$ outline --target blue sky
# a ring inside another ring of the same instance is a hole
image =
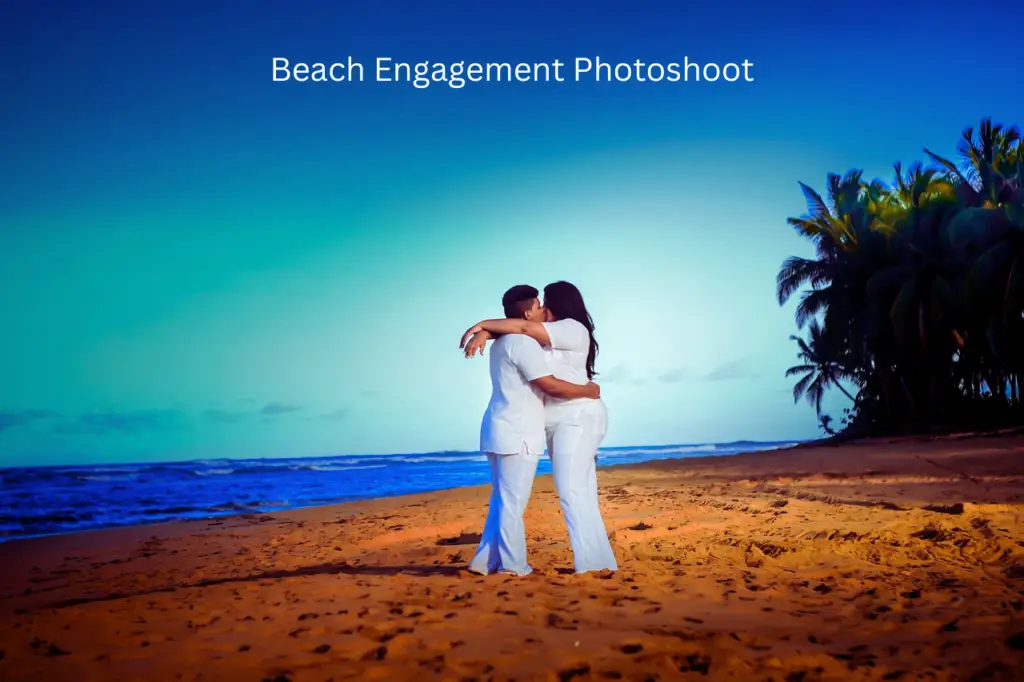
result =
[[[320,2],[55,3],[11,0],[0,7],[0,57],[17,67],[2,76],[9,99],[0,110],[0,155],[8,169],[0,188],[0,307],[4,316],[0,373],[0,465],[474,449],[489,387],[485,363],[464,361],[456,350],[459,334],[478,319],[500,315],[500,294],[511,284],[570,280],[582,288],[596,320],[602,349],[598,367],[612,418],[607,445],[804,438],[818,433],[812,408],[793,405],[785,369],[794,363],[792,311],[774,303],[774,277],[784,257],[810,252],[784,221],[805,211],[798,180],[822,188],[826,172],[862,168],[868,176],[890,177],[892,162],[920,160],[922,146],[951,155],[960,130],[988,115],[1007,124],[1024,106],[1004,67],[1022,58],[1011,39],[964,49],[961,6],[927,3],[832,5],[806,2],[678,6],[638,2],[628,11],[533,3],[501,8],[458,2],[438,6]],[[604,61],[752,62],[753,83],[480,83],[457,89],[388,83],[273,83],[271,66],[276,55],[295,61],[397,60],[533,62],[600,56]],[[1002,5],[980,1],[971,15],[990,16]]]

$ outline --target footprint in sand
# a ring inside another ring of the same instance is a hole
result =
[[[55,657],[68,655],[71,653],[62,649],[57,645],[44,639],[36,638],[30,643],[30,647],[37,653],[46,657]]]
[[[559,671],[557,674],[560,682],[568,682],[577,678],[589,676],[590,670],[590,666],[584,663],[577,666]]]
[[[369,651],[361,657],[361,661],[381,661],[386,658],[388,651],[387,646],[380,646]]]

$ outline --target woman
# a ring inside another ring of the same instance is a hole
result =
[[[554,480],[569,533],[576,573],[617,569],[617,565],[599,509],[596,473],[596,455],[607,429],[607,408],[601,400],[586,399],[560,400],[547,398],[545,407],[546,433]],[[545,348],[555,378],[579,384],[588,384],[596,375],[594,367],[599,347],[593,335],[594,325],[578,289],[570,283],[561,281],[545,286],[543,303],[548,321],[543,323],[521,319],[486,320],[469,329],[462,338],[467,358],[482,350],[488,338],[505,334],[523,334],[533,337]]]

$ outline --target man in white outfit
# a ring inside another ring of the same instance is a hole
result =
[[[533,571],[527,560],[525,529],[523,517],[531,492],[539,461],[546,444],[544,403],[542,393],[565,401],[577,398],[599,398],[600,390],[596,383],[578,385],[554,378],[540,343],[526,335],[510,334],[499,337],[493,344],[490,356],[492,395],[481,425],[481,452],[486,454],[490,468],[492,489],[488,515],[477,552],[469,566],[470,571],[483,574],[499,572],[526,576]],[[540,321],[543,316],[538,289],[525,285],[516,285],[504,294],[502,302],[506,317]]]

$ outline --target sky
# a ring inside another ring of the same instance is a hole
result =
[[[667,4],[641,1],[621,8],[528,2],[501,8],[466,2],[423,4],[194,0],[166,3],[6,0],[0,7],[0,84],[8,96],[0,106],[0,320],[0,466],[473,450],[490,390],[486,360],[465,361],[456,347],[462,332],[478,320],[501,316],[500,295],[512,284],[569,280],[581,288],[597,324],[599,382],[611,416],[606,446],[814,438],[819,434],[813,408],[794,403],[785,370],[795,363],[793,309],[775,302],[775,275],[786,256],[812,254],[785,219],[806,212],[798,181],[823,189],[826,174],[857,168],[889,180],[893,162],[922,159],[922,147],[952,156],[961,130],[987,116],[1008,124],[1024,110],[1024,94],[1007,85],[1005,64],[1020,63],[1023,49],[1008,39],[964,47],[962,5],[935,3],[832,5],[815,2]],[[604,61],[751,63],[752,82],[574,82],[472,83],[461,89],[371,81],[377,57],[406,61],[548,62],[600,57]],[[362,61],[369,77],[362,83],[273,82],[274,57],[296,62]],[[971,14],[1009,19],[1017,10],[985,0]],[[824,409],[837,417],[846,399],[830,395]]]

